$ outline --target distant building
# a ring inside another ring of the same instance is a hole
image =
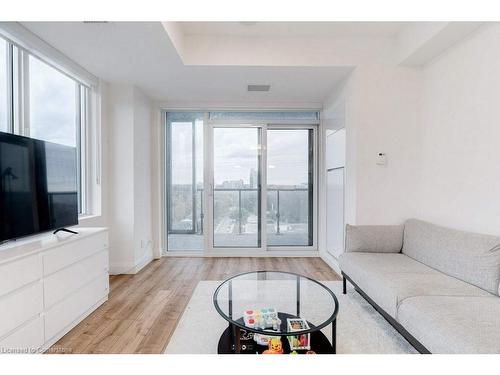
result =
[[[230,189],[240,189],[244,187],[244,181],[241,179],[239,180],[223,181],[221,185],[220,186],[221,188]]]
[[[257,188],[258,186],[258,176],[257,172],[253,167],[250,171],[249,182],[250,180],[250,188]]]

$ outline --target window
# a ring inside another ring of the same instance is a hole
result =
[[[8,98],[9,87],[8,72],[8,43],[4,40],[0,39],[0,131],[9,131],[8,106],[9,101]]]
[[[81,97],[85,95],[85,90],[83,86],[73,79],[60,72],[33,56],[29,56],[29,136],[38,139],[74,147],[81,149],[82,120],[81,111]],[[84,207],[81,156],[78,163],[79,212],[84,213]]]
[[[190,112],[186,113],[180,112],[172,112],[167,115],[167,155],[168,171],[167,180],[169,188],[167,193],[168,201],[168,232],[168,249],[173,250],[202,250],[204,238],[203,227],[203,135],[203,113]]]
[[[88,88],[77,80],[65,74],[23,49],[4,39],[0,38],[0,130],[77,148],[78,160],[78,169],[77,173],[78,183],[79,209],[80,214],[86,213],[85,184],[85,133],[87,116]]]
[[[29,135],[34,138],[75,147],[77,146],[78,136],[78,112],[77,108],[78,94],[78,84],[72,79],[61,73],[33,56],[29,56]]]
[[[164,219],[166,223],[166,251],[201,251],[230,253],[241,251],[288,251],[317,249],[317,171],[316,144],[319,114],[313,111],[263,112],[166,112],[165,145],[166,153]]]

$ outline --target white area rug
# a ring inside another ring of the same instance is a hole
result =
[[[335,293],[339,302],[339,311],[337,319],[337,353],[342,354],[393,354],[416,353],[415,349],[409,345],[405,339],[351,287],[346,295],[342,295],[342,283],[338,281],[330,282],[323,282]],[[203,281],[198,284],[164,353],[171,354],[216,354],[218,341],[222,333],[227,327],[227,322],[216,312],[212,299],[214,291],[221,282],[217,281]],[[331,326],[329,325],[322,330],[330,340],[331,334]]]

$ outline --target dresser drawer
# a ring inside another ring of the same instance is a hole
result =
[[[41,278],[42,274],[42,265],[41,258],[38,254],[26,257],[4,264],[0,265],[0,296],[1,296]]]
[[[9,353],[16,354],[14,353],[24,354],[37,353],[44,343],[44,324],[43,317],[39,316],[0,341],[0,348],[3,353]]]
[[[46,309],[73,293],[78,289],[92,280],[104,275],[108,276],[108,250],[104,250],[72,265],[50,275],[44,281],[44,304]]]
[[[0,337],[1,337],[9,332],[42,312],[43,308],[43,290],[41,282],[35,282],[34,284],[8,295],[0,298]]]
[[[109,288],[108,276],[104,275],[81,288],[64,300],[58,303],[48,310],[45,315],[45,340],[48,341],[76,320],[99,301],[107,296]]]
[[[108,243],[107,232],[102,232],[88,237],[82,238],[77,241],[73,241],[48,251],[43,254],[43,263],[44,275],[49,275],[80,260],[100,251],[108,248]]]

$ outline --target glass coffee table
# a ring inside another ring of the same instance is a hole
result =
[[[219,339],[218,354],[252,354],[263,353],[276,354],[280,352],[298,354],[336,354],[336,321],[339,305],[335,295],[328,287],[313,279],[295,273],[272,271],[257,271],[237,275],[226,280],[216,288],[213,299],[216,310],[229,324]],[[331,340],[326,336],[331,334]],[[331,324],[331,330],[327,327]]]

